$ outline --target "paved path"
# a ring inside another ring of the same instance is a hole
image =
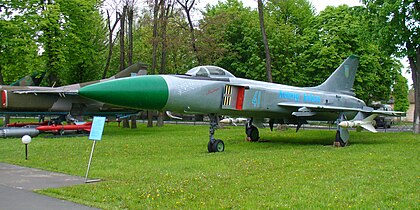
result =
[[[38,210],[91,210],[96,209],[74,203],[38,194],[32,191],[38,189],[55,188],[84,183],[84,178],[80,177],[51,172],[41,170],[2,163],[0,163],[0,209],[11,210],[19,210],[23,209]]]

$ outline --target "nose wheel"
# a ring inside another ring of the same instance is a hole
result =
[[[216,140],[212,143],[210,140],[208,143],[208,151],[211,152],[223,152],[225,147],[223,141],[219,139]]]
[[[210,139],[208,143],[208,152],[212,153],[213,152],[223,152],[225,148],[224,142],[222,140],[214,138],[214,134],[217,127],[218,122],[217,117],[215,114],[211,114],[209,115],[210,119],[210,127],[209,131],[210,135],[209,137]]]

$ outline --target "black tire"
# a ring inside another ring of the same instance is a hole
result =
[[[225,148],[224,143],[222,140],[216,140],[212,146],[213,153],[214,152],[223,152]]]
[[[258,141],[260,137],[259,136],[259,132],[258,128],[252,125],[247,129],[246,135],[247,133],[247,137],[249,137],[249,139],[253,142],[254,142]]]
[[[208,152],[211,153],[212,152],[216,152],[214,151],[213,150],[213,145],[210,140],[208,143]]]
[[[338,130],[336,133],[336,137],[335,140],[337,143],[338,141],[341,147],[345,147],[347,144],[342,140],[340,136],[340,132]]]

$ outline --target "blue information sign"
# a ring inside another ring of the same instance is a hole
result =
[[[102,135],[104,127],[106,117],[99,117],[95,116],[93,119],[93,121],[89,137],[90,140],[101,140]]]

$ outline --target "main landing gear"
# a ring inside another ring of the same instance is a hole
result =
[[[259,138],[259,133],[258,128],[253,125],[252,126],[253,119],[251,118],[247,123],[245,127],[245,131],[247,136],[247,140],[253,142],[258,141],[260,137]]]
[[[348,142],[346,142],[342,139],[340,135],[340,131],[338,130],[337,130],[335,139],[334,146],[339,147],[344,147],[346,146]]]
[[[347,129],[339,126],[340,122],[348,120],[344,113],[341,113],[338,119],[337,120],[337,130],[335,139],[334,146],[339,147],[344,147],[348,145],[349,133]]]
[[[209,116],[210,120],[210,130],[209,128],[210,135],[209,137],[210,139],[208,143],[208,151],[211,152],[223,152],[225,147],[223,141],[219,139],[215,139],[214,136],[214,134],[218,124],[217,117],[218,116],[214,114],[210,114]]]

